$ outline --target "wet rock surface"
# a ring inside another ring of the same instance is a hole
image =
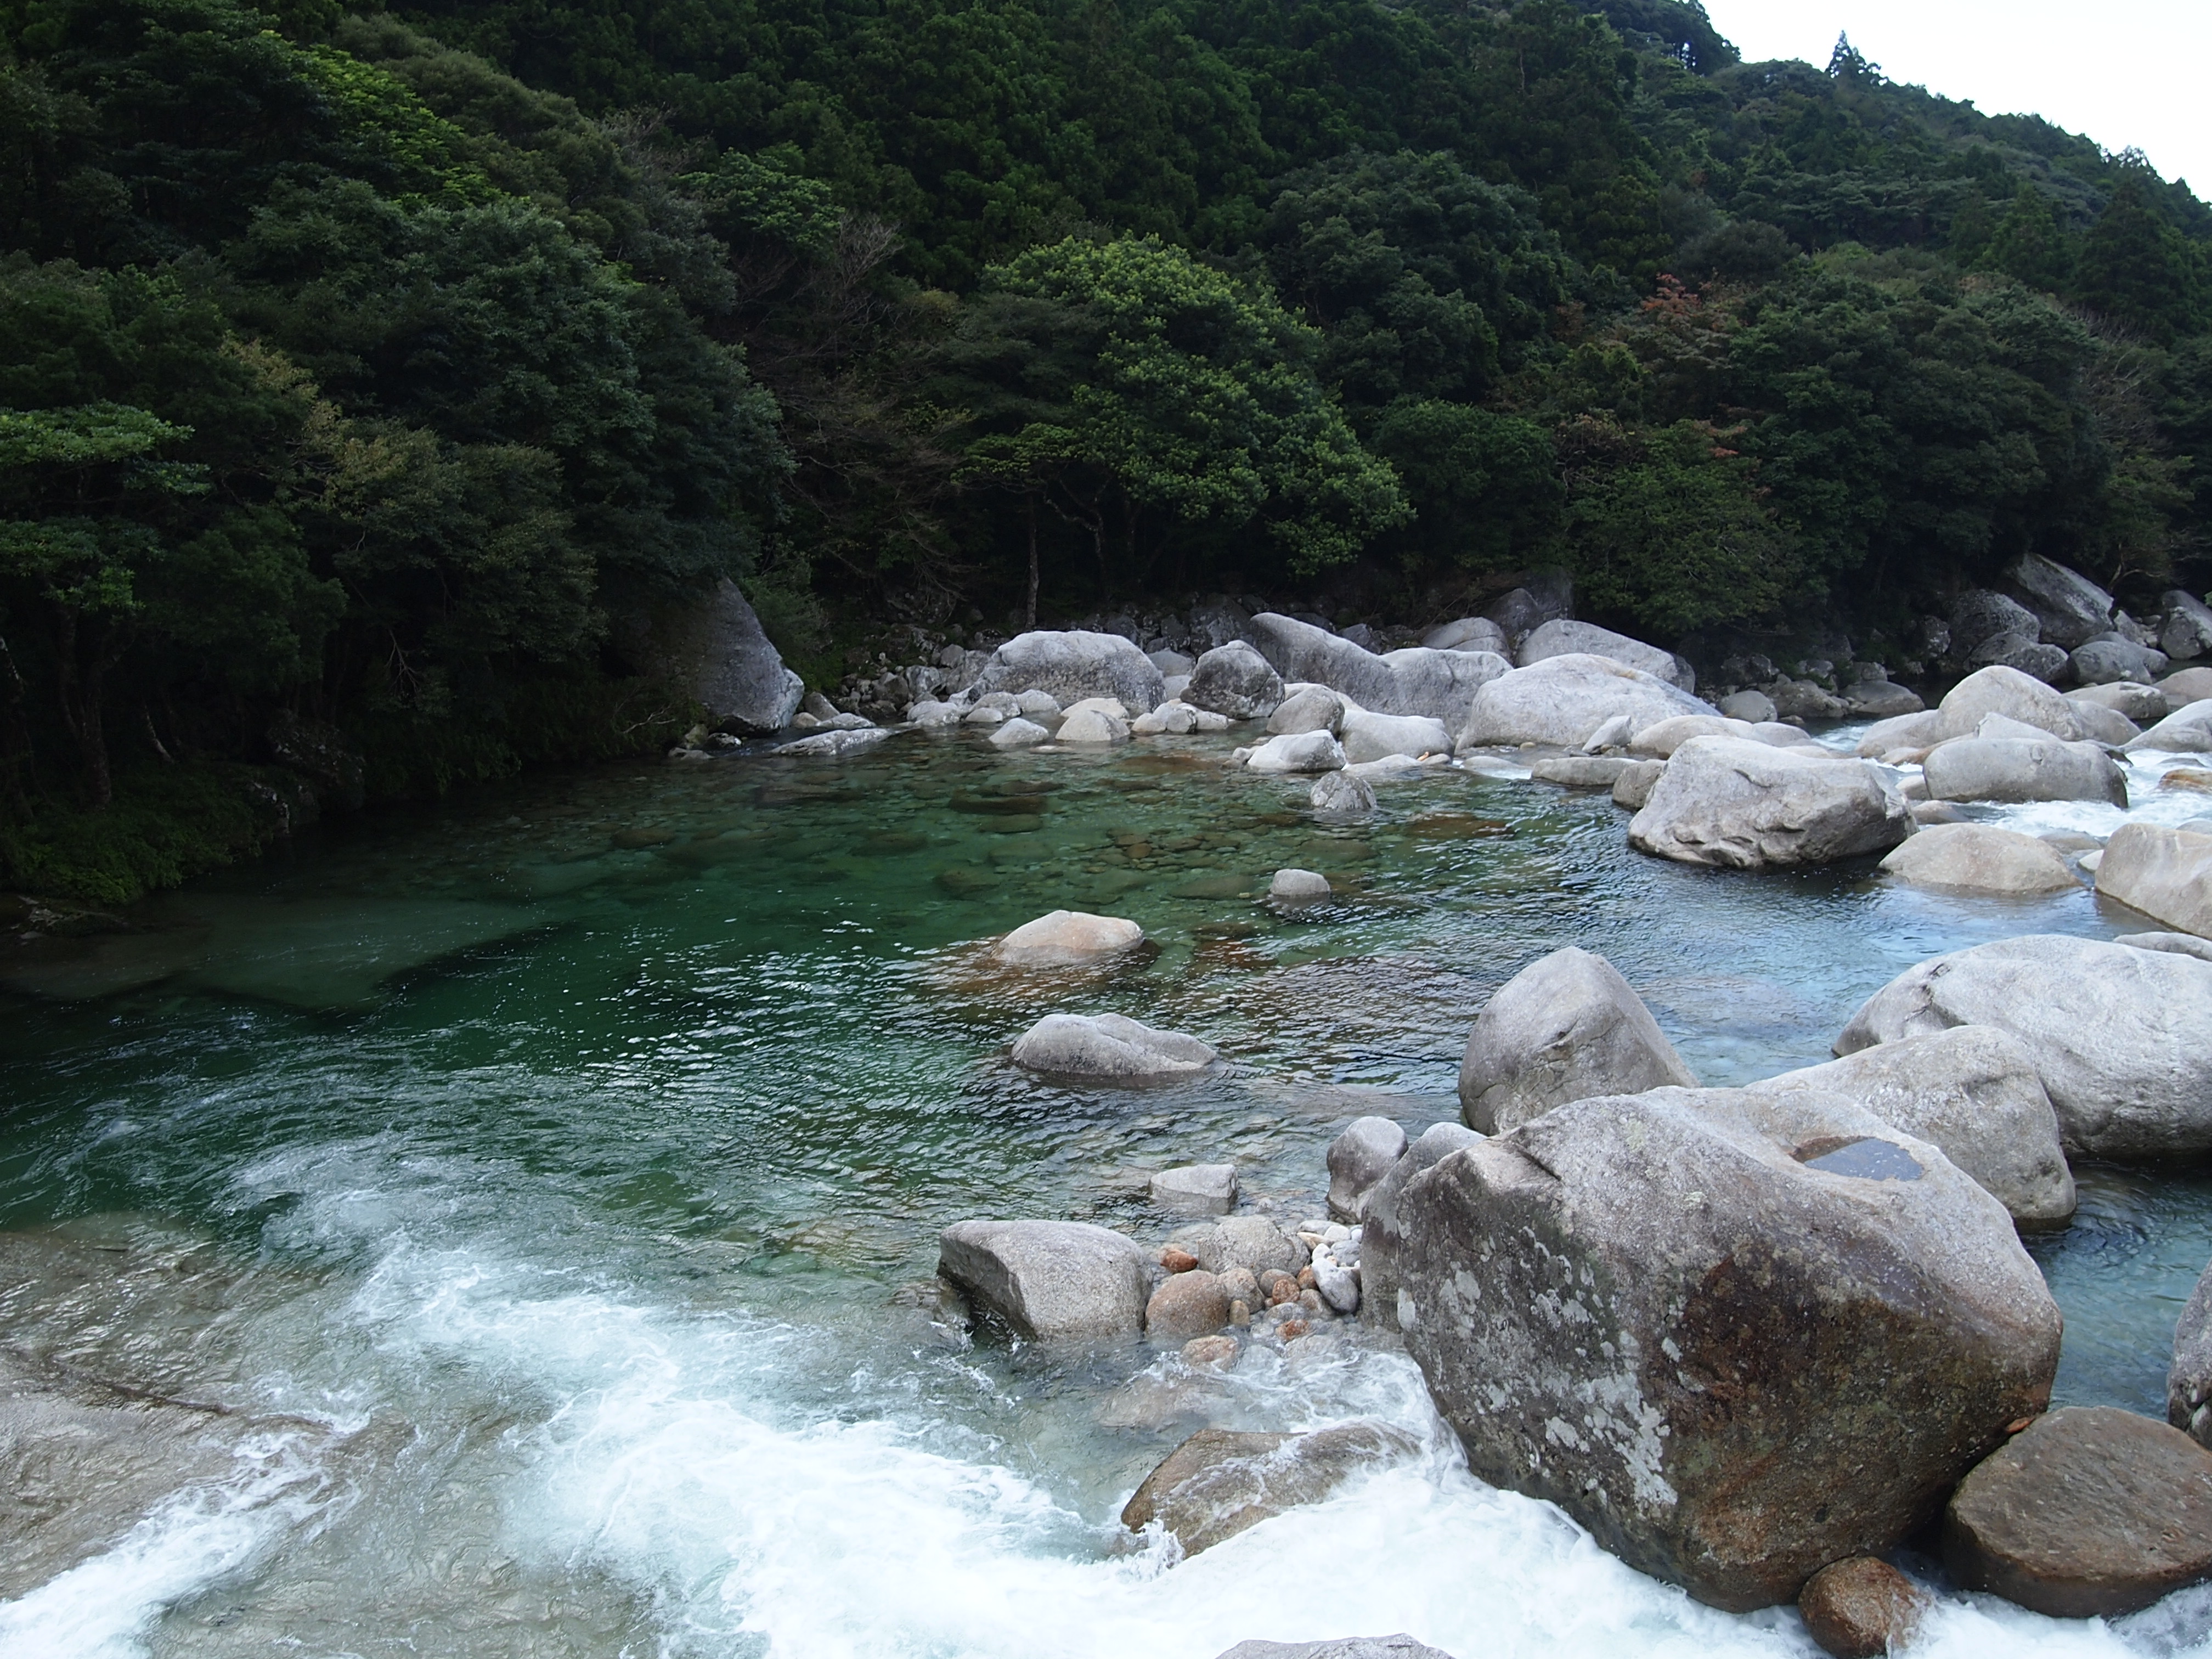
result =
[[[1122,1524],[1138,1532],[1156,1520],[1179,1540],[1186,1555],[1194,1555],[1269,1517],[1323,1498],[1347,1480],[1419,1453],[1411,1437],[1382,1422],[1352,1422],[1298,1435],[1205,1429],[1182,1443],[1148,1475],[1121,1512]]]
[[[1453,1659],[1451,1656],[1401,1633],[1386,1637],[1337,1638],[1308,1643],[1283,1643],[1253,1639],[1241,1643],[1220,1655],[1217,1659]]]
[[[1878,1558],[1863,1555],[1830,1565],[1811,1577],[1799,1598],[1799,1610],[1814,1640],[1834,1659],[1878,1659],[1904,1650],[1915,1638],[1932,1599],[1897,1569]]]
[[[1187,1074],[1204,1068],[1219,1057],[1212,1047],[1186,1034],[1158,1030],[1120,1015],[1083,1016],[1055,1014],[1044,1017],[1013,1043],[1010,1054],[1015,1063],[1036,1072],[1063,1076],[1134,1079]]]
[[[1405,1340],[1480,1479],[1556,1501],[1616,1555],[1717,1607],[1742,1610],[1795,1599],[1810,1575],[1832,1560],[1885,1549],[1933,1516],[1960,1476],[2048,1400],[2059,1346],[2058,1313],[2002,1207],[1941,1154],[1838,1096],[1665,1089],[1571,1103],[1507,1134],[1449,1155],[1408,1182],[1396,1200]]]
[[[1881,869],[1911,884],[1995,894],[2027,895],[2071,890],[2080,884],[2059,853],[2036,837],[1992,825],[1958,823],[1925,826],[1883,859]]]
[[[2207,1266],[2177,1323],[2172,1358],[2167,1379],[2167,1413],[2169,1424],[2212,1449],[2212,1266]]]
[[[1942,1556],[1954,1579],[2057,1618],[2081,1618],[2129,1613],[2212,1574],[2212,1453],[2166,1423],[2109,1407],[2068,1407],[2039,1418],[1967,1474],[1944,1511]]]
[[[956,1224],[940,1234],[939,1274],[959,1288],[983,1314],[1025,1340],[1055,1341],[1106,1341],[1133,1339],[1141,1333],[1151,1289],[1149,1265],[1141,1249],[1126,1236],[1091,1224],[1048,1220],[971,1220]]]
[[[1538,960],[1501,987],[1477,1017],[1462,1053],[1458,1086],[1464,1120],[1482,1134],[1503,1133],[1569,1101],[1600,1095],[1633,1093],[1663,1085],[1695,1086],[1697,1080],[1631,987],[1605,958],[1570,945]]]

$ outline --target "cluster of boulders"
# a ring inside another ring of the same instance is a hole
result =
[[[2118,606],[2112,595],[2079,573],[2032,553],[2008,568],[2001,590],[1971,590],[1954,599],[1946,619],[1925,618],[1921,631],[1931,655],[1965,672],[1995,664],[2013,667],[2055,685],[2149,681],[2174,659],[2212,655],[2212,611],[2197,596],[2176,588],[2160,595],[2159,615],[2141,622]]]

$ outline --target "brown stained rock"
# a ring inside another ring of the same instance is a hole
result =
[[[1182,1357],[1185,1364],[1194,1368],[1224,1370],[1233,1366],[1240,1352],[1240,1346],[1235,1339],[1225,1335],[1212,1335],[1193,1339],[1182,1346]]]
[[[1875,1659],[1902,1650],[1914,1638],[1929,1601],[1928,1595],[1898,1570],[1877,1558],[1860,1556],[1833,1563],[1814,1576],[1800,1595],[1798,1606],[1809,1633],[1823,1650],[1838,1659]]]
[[[1200,1262],[1188,1252],[1170,1245],[1162,1250],[1159,1256],[1160,1264],[1170,1275],[1188,1273],[1198,1267]]]
[[[1319,1502],[1346,1480],[1364,1471],[1413,1455],[1419,1449],[1409,1437],[1382,1423],[1357,1421],[1303,1435],[1238,1432],[1213,1428],[1200,1431],[1170,1454],[1141,1484],[1122,1511],[1123,1526],[1139,1532],[1156,1518],[1181,1541],[1186,1555],[1194,1555],[1263,1520],[1300,1504]]]
[[[2129,1613],[2212,1575],[2212,1454],[2168,1424],[2114,1407],[2069,1407],[2044,1416],[1974,1468],[1960,1484],[1944,1514],[1943,1548],[1946,1565],[1962,1586],[1986,1589],[2052,1618],[2081,1618]]]
[[[1200,1268],[1172,1275],[1152,1295],[1145,1311],[1146,1335],[1155,1343],[1182,1343],[1193,1339],[1218,1333],[1229,1321],[1231,1300],[1220,1278]]]

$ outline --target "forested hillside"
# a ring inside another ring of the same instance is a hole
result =
[[[622,620],[735,575],[791,659],[821,683],[883,622],[977,612],[992,629],[1200,588],[1345,596],[1409,619],[1516,570],[1565,564],[1593,615],[1672,644],[1705,630],[1842,623],[1869,638],[2029,550],[2072,563],[2122,593],[2204,583],[2212,484],[2212,213],[2183,185],[2031,118],[1993,117],[1891,82],[1844,45],[1829,64],[1744,64],[1686,0],[1261,5],[1245,0],[476,0],[358,15],[319,0],[258,10],[231,0],[33,0],[8,6],[0,185],[0,882],[117,898],[269,838],[307,805],[265,762],[334,724],[368,759],[322,797],[418,795],[538,759],[599,757],[664,741],[688,716],[623,655]]]

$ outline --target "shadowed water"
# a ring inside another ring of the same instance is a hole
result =
[[[769,1655],[1213,1654],[1237,1640],[1407,1629],[1457,1654],[1810,1652],[1792,1612],[1729,1619],[1612,1563],[1547,1509],[1468,1480],[1404,1359],[1345,1341],[1286,1362],[1261,1350],[1219,1381],[1134,1353],[1075,1364],[962,1341],[925,1292],[940,1227],[970,1214],[1076,1216],[1158,1237],[1146,1178],[1168,1164],[1233,1158],[1250,1203],[1291,1221],[1318,1213],[1327,1139],[1350,1118],[1380,1111],[1413,1130],[1453,1115],[1459,1047],[1482,1000],[1536,956],[1572,942],[1615,962],[1705,1081],[1731,1085],[1817,1060],[1864,996],[1926,955],[2023,932],[2129,933],[2144,925],[2081,892],[2014,903],[1894,889],[1863,867],[1766,877],[1692,871],[1631,855],[1610,800],[1462,770],[1384,788],[1382,813],[1356,829],[1314,823],[1300,784],[1225,771],[1226,741],[1170,742],[1094,758],[903,736],[854,762],[739,760],[545,778],[326,834],[291,855],[149,906],[133,933],[33,944],[1,959],[9,1115],[0,1120],[0,1227],[9,1229],[0,1348],[40,1376],[127,1386],[143,1448],[52,1474],[73,1493],[0,1589],[1,1651]],[[2059,1395],[2160,1413],[2174,1317],[2212,1249],[2212,1182],[2083,1167],[2081,1219],[2034,1246],[2069,1320]],[[1128,1490],[1192,1426],[1303,1427],[1364,1413],[1390,1417],[1430,1447],[1428,1456],[1179,1564],[1113,1524]],[[1206,1037],[1230,1063],[1200,1079],[1134,1090],[1066,1088],[1014,1071],[1006,1045],[1049,1010],[1119,1012]],[[1157,948],[1106,975],[1009,976],[986,965],[979,942],[1060,906],[1134,917]],[[2122,1636],[1954,1598],[1932,1629],[1933,1652],[2120,1652]],[[1281,865],[1324,871],[1337,901],[1287,918],[1259,898]],[[2212,1625],[2179,1597],[2126,1639],[2168,1651]]]

